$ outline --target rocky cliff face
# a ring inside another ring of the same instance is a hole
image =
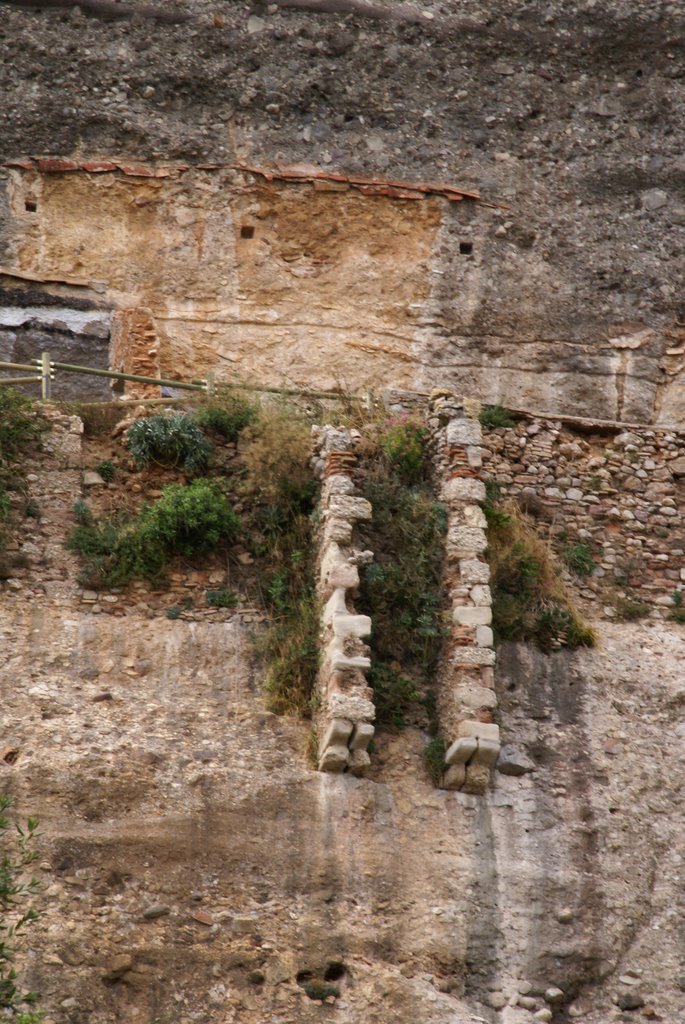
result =
[[[642,1018],[673,1021],[685,1011],[682,953],[682,840],[683,626],[656,618],[643,624],[597,622],[601,645],[594,651],[542,655],[521,644],[501,647],[496,677],[503,750],[490,787],[480,796],[434,788],[422,763],[427,737],[420,729],[378,734],[366,778],[317,772],[307,754],[309,725],[266,712],[246,618],[242,611],[196,611],[174,622],[164,615],[156,593],[91,595],[76,584],[74,558],[61,546],[80,487],[78,420],[58,418],[46,453],[28,468],[31,491],[45,512],[21,543],[30,563],[2,585],[0,694],[3,710],[0,788],[14,797],[18,813],[40,815],[41,918],[31,929],[19,960],[23,979],[41,993],[48,1024],[127,1021],[210,1024],[314,1021],[470,1024],[474,1017],[496,1024],[583,1018],[590,1024]]]
[[[332,294],[313,320],[337,351],[344,379],[356,386],[369,352],[373,379],[452,384],[487,398],[588,415],[674,422],[683,412],[680,280],[682,273],[683,176],[681,83],[683,19],[678,5],[650,8],[624,0],[610,4],[467,4],[427,7],[410,21],[368,16],[197,2],[177,7],[196,16],[184,25],[158,24],[144,17],[106,21],[74,11],[30,11],[3,4],[2,156],[9,160],[35,153],[145,161],[204,163],[310,163],[336,171],[454,181],[508,207],[475,219],[457,203],[441,216],[437,235],[435,212],[380,213],[380,199],[352,223],[346,212],[317,197],[310,214],[280,209],[282,232],[292,250],[289,283],[305,290],[317,245],[363,317],[352,317]],[[329,224],[352,224],[363,271],[379,273],[402,315],[384,319],[383,284],[371,294],[340,269]],[[306,330],[293,329],[272,361],[293,376],[323,376],[303,357],[312,343]],[[270,343],[257,337],[249,300],[231,344],[220,326],[213,339],[244,358]],[[365,246],[369,237],[415,268],[403,288]],[[156,252],[155,204],[137,207],[133,195],[126,222],[150,228],[142,245]],[[227,265],[233,260],[235,227],[220,226]],[[262,244],[261,257],[277,271],[281,253]],[[239,288],[234,284],[221,306],[236,313]],[[273,307],[280,287],[278,272],[266,278]],[[129,258],[122,224],[113,251]],[[342,354],[352,334],[368,348]],[[292,258],[299,259],[304,279],[292,280]],[[196,258],[179,237],[179,259]],[[185,210],[196,225],[214,221]],[[185,206],[214,205],[196,195]],[[329,362],[329,342],[315,359]],[[217,259],[211,245],[202,258]]]

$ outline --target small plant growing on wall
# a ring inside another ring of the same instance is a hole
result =
[[[138,466],[143,468],[155,464],[165,467],[179,467],[190,475],[198,475],[204,472],[208,466],[211,448],[207,440],[193,417],[185,414],[173,414],[168,416],[158,415],[136,421],[128,431],[126,445]]]
[[[591,574],[596,567],[591,548],[585,544],[578,544],[574,545],[568,545],[563,548],[561,553],[564,561],[569,568],[578,576],[587,576]]]
[[[199,410],[196,416],[197,423],[203,428],[207,429],[229,441],[235,441],[242,430],[256,419],[257,409],[252,403],[228,390],[222,390],[217,395]]]
[[[515,421],[509,411],[498,403],[494,405],[484,405],[481,410],[479,416],[480,423],[485,429],[510,428],[515,426]]]
[[[21,1016],[18,1006],[25,1003],[34,1004],[38,997],[34,992],[22,992],[17,986],[17,973],[13,965],[17,940],[23,930],[39,917],[38,913],[30,903],[40,887],[38,880],[32,877],[27,879],[27,871],[38,855],[34,848],[38,825],[37,818],[29,817],[25,824],[11,823],[8,814],[12,805],[11,797],[0,795],[0,845],[2,852],[0,859],[0,1007],[15,1011]]]
[[[425,476],[426,470],[425,445],[429,430],[417,414],[402,413],[397,416],[387,419],[383,425],[380,437],[380,445],[397,473],[403,482],[408,485],[416,484]]]

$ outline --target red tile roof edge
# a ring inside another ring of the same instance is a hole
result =
[[[443,197],[452,201],[467,199],[480,202],[488,206],[500,205],[482,199],[480,193],[460,188],[446,183],[418,182],[353,175],[346,175],[308,165],[277,166],[272,168],[256,167],[244,164],[195,164],[198,170],[219,170],[228,169],[240,171],[261,177],[267,181],[280,181],[288,183],[308,183],[316,186],[318,182],[354,188],[365,196],[386,196],[399,199],[420,200],[430,195]],[[70,172],[107,173],[118,171],[126,176],[150,178],[164,178],[193,169],[193,165],[151,165],[105,160],[78,161],[59,157],[19,158],[2,163],[0,167],[24,170],[36,170],[42,173],[65,173]]]

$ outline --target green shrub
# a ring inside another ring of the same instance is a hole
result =
[[[441,736],[433,736],[424,749],[423,754],[424,764],[431,779],[434,785],[439,786],[445,769],[445,763],[446,745]]]
[[[429,431],[419,415],[404,413],[385,421],[381,430],[379,444],[403,482],[408,485],[416,484],[425,476],[427,465],[425,446]]]
[[[30,904],[39,889],[39,881],[35,878],[26,879],[26,871],[39,855],[33,848],[37,833],[38,821],[30,816],[24,826],[17,823],[12,825],[7,814],[12,804],[11,798],[0,794],[0,847],[2,851],[0,858],[0,1008],[16,1010],[21,1003],[36,1003],[37,993],[19,991],[16,984],[17,974],[12,964],[16,950],[15,943],[21,931],[38,918],[38,913]]]
[[[179,467],[189,474],[196,475],[205,471],[208,465],[211,447],[194,419],[190,415],[176,413],[169,415],[158,415],[136,421],[128,431],[126,444],[138,466],[146,467],[153,463],[166,467]]]
[[[14,464],[32,448],[36,447],[47,425],[35,415],[33,401],[11,387],[3,385],[0,389],[0,467]]]
[[[493,405],[485,405],[481,408],[479,419],[482,426],[487,429],[506,428],[510,428],[515,426],[515,421],[508,410],[499,404]]]
[[[244,398],[229,392],[220,392],[218,396],[211,400],[198,411],[196,419],[200,426],[213,432],[230,441],[235,441],[240,433],[246,426],[254,421],[257,415],[257,410],[255,406]]]
[[[564,546],[561,553],[563,560],[570,569],[579,576],[586,576],[591,574],[596,566],[591,549],[588,545],[582,544]]]
[[[224,586],[214,590],[207,590],[206,595],[207,605],[211,607],[224,608],[233,608],[237,606],[238,602],[238,595],[233,591]]]
[[[183,610],[177,606],[172,606],[167,609],[166,614],[167,619],[174,621],[179,619]]]
[[[99,463],[95,470],[106,483],[112,482],[116,474],[116,465],[110,460],[104,460],[100,463]]]
[[[85,521],[69,535],[67,546],[81,555],[88,563],[79,579],[91,586],[121,586],[136,577],[158,582],[163,575],[170,557],[176,554],[189,555],[205,554],[220,545],[234,540],[239,530],[239,520],[216,482],[200,479],[188,485],[169,485],[162,489],[162,497],[152,505],[144,506],[137,519],[127,521],[122,519]]]
[[[169,553],[190,555],[207,553],[223,542],[235,539],[240,529],[239,521],[217,483],[199,478],[188,485],[172,484],[162,488],[162,497],[153,504],[142,508],[137,532],[143,544],[163,547]]]
[[[685,624],[685,608],[678,607],[673,610],[672,616],[672,620],[680,624]]]
[[[443,549],[443,540],[447,519],[445,507],[435,499],[427,489],[409,490],[395,477],[386,475],[381,468],[369,473],[364,484],[364,493],[373,506],[373,522],[364,532],[365,543],[374,551],[376,561],[367,566],[362,576],[360,602],[374,623],[373,650],[381,660],[398,661],[407,669],[414,665],[428,676],[432,674],[444,634],[440,615]]]
[[[73,506],[73,513],[77,523],[81,526],[92,526],[94,522],[94,518],[91,509],[85,501],[78,499]]]

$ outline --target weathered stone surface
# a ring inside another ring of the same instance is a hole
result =
[[[497,770],[504,775],[519,777],[525,774],[535,770],[536,766],[524,751],[512,744],[504,744],[500,750],[496,765]]]
[[[492,620],[492,612],[489,606],[478,606],[455,606],[453,609],[453,619],[457,624],[472,626],[489,625]]]
[[[466,763],[476,752],[478,745],[478,740],[474,737],[464,737],[454,741],[448,749],[445,756],[445,760],[447,765]]]
[[[441,784],[443,789],[450,790],[458,790],[462,788],[466,780],[466,770],[463,764],[459,763],[451,764],[444,773]]]
[[[346,746],[353,729],[353,723],[346,719],[335,718],[331,721],[321,741],[321,748],[324,752],[329,745],[344,745]]]
[[[480,480],[469,478],[457,477],[444,481],[441,487],[441,495],[444,501],[454,502],[459,501],[471,503],[484,501],[486,496],[485,486]]]
[[[482,433],[480,423],[476,420],[459,417],[450,419],[446,429],[447,444],[460,446],[475,445],[480,445],[482,438]]]
[[[319,759],[319,770],[327,772],[342,772],[347,766],[349,758],[349,751],[346,745],[342,744],[332,744],[324,748]]]
[[[349,746],[351,750],[365,750],[372,739],[375,731],[374,726],[369,722],[358,721],[355,725],[354,732],[350,741]]]
[[[469,585],[477,584],[482,585],[487,584],[490,578],[490,572],[489,567],[486,562],[473,559],[464,559],[459,562],[460,576],[462,583]]]

